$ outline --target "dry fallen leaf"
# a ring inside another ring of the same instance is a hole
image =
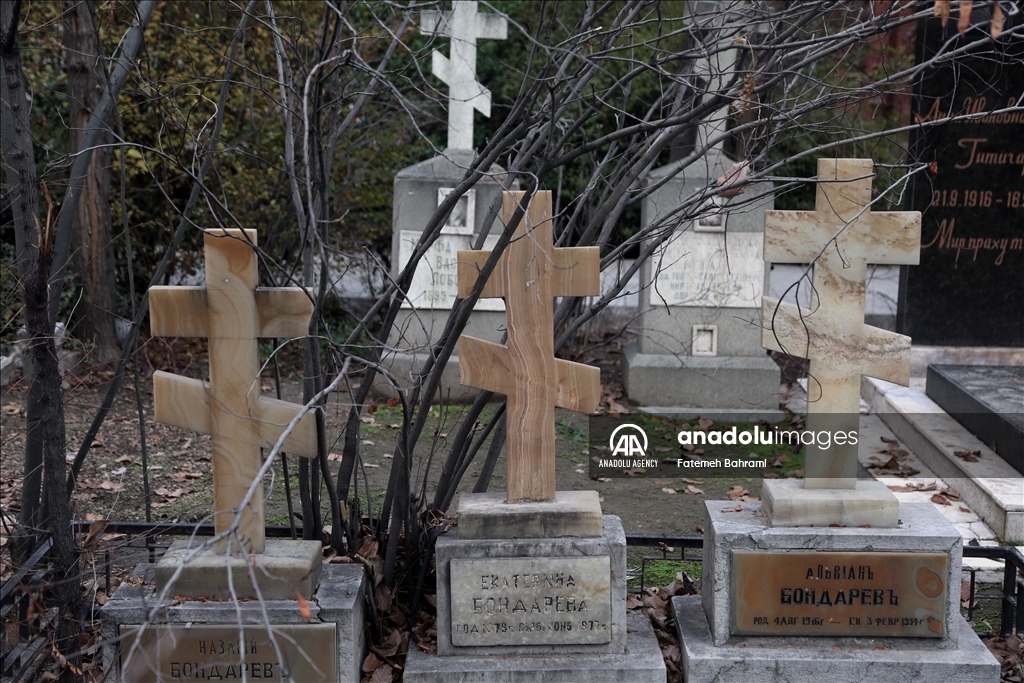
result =
[[[743,507],[738,505],[734,507],[723,508],[722,511],[723,512],[727,513],[732,512],[741,512],[743,508],[741,508]]]
[[[300,616],[308,623],[312,621],[312,615],[310,606],[307,600],[296,590],[295,593],[298,604]]]
[[[370,678],[370,683],[391,683],[393,679],[393,669],[390,664],[385,664],[375,670],[374,670]]]
[[[948,499],[944,496],[938,493],[933,495],[930,499],[933,503],[943,505],[951,505]]]
[[[674,489],[665,487],[667,488],[661,488],[662,492],[669,494],[675,494],[678,492]]]
[[[973,7],[973,0],[961,0],[959,10],[959,17],[957,27],[960,34],[963,34],[970,26],[970,18]]]
[[[705,493],[705,491],[691,484],[686,487],[685,493],[689,494],[700,495]]]

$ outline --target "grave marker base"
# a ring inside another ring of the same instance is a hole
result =
[[[897,528],[855,528],[781,527],[770,524],[760,503],[705,502],[705,537],[701,596],[673,598],[683,655],[684,680],[688,682],[827,680],[835,683],[869,680],[923,681],[928,680],[997,681],[999,665],[960,615],[962,537],[930,503],[900,504]],[[791,577],[764,576],[763,603],[752,607],[748,600],[739,611],[732,605],[738,582],[736,554],[754,552],[775,556],[788,555],[800,560]],[[781,619],[775,635],[741,636],[733,632],[736,618],[744,622],[737,630],[764,629],[763,623]],[[893,580],[891,593],[884,588],[896,568],[903,583]],[[899,563],[899,569],[879,558],[890,552]],[[905,568],[913,565],[913,579],[907,588]],[[790,577],[793,591],[777,590]],[[784,635],[787,630],[821,635]],[[807,628],[802,621],[808,614],[814,628]],[[813,604],[805,598],[813,590]],[[865,559],[851,563],[859,555]]]
[[[803,480],[787,479],[766,479],[763,483],[762,492],[763,510],[770,524],[776,527],[852,527],[893,528],[899,525],[899,502],[891,490],[882,482],[870,480],[857,480],[855,489],[806,489]]]
[[[171,592],[161,600],[155,586],[156,564],[140,564],[129,581],[122,583],[101,610],[104,668],[113,680],[141,683],[183,680],[185,663],[197,671],[205,665],[208,673],[216,663],[223,678],[231,666],[240,681],[241,664],[245,664],[248,681],[266,672],[269,663],[274,680],[281,680],[282,663],[265,642],[267,620],[276,634],[286,662],[296,679],[309,683],[326,680],[332,683],[359,683],[366,649],[364,611],[365,585],[362,565],[323,564],[321,582],[308,604],[312,621],[306,622],[296,599],[250,600],[179,600]],[[152,649],[130,655],[137,665],[129,667],[135,674],[121,669],[134,641],[129,638],[119,642],[119,636],[146,622]],[[229,651],[242,632],[247,644],[245,659]],[[214,645],[203,635],[216,634]]]
[[[257,595],[252,582],[254,577],[264,600],[294,600],[296,591],[306,599],[312,597],[320,580],[322,563],[322,545],[320,541],[269,539],[262,554],[226,556],[224,551],[211,548],[202,551],[182,566],[183,561],[193,553],[187,540],[174,541],[156,566],[155,573],[156,592],[160,593],[181,566],[181,571],[174,583],[170,594],[194,598],[231,599],[233,595],[241,598]],[[232,586],[228,582],[228,568],[231,572]]]

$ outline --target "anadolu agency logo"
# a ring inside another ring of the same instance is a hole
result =
[[[625,423],[616,427],[612,432],[609,438],[609,446],[612,458],[618,457],[627,458],[644,458],[648,448],[648,437],[642,428],[632,423]]]

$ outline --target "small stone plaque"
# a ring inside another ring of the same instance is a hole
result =
[[[336,624],[276,625],[271,627],[277,644],[277,652],[264,626],[247,625],[242,627],[232,625],[159,625],[147,627],[137,640],[138,626],[120,626],[121,679],[127,683],[164,683],[201,680],[293,680],[308,683],[337,683]]]
[[[609,557],[540,558],[452,559],[450,564],[452,644],[456,646],[487,646],[545,644],[603,644],[611,641],[611,586]]]
[[[857,552],[758,552],[734,551],[732,560],[731,633],[735,635],[814,636],[943,637],[947,606],[947,555],[943,553]]]
[[[759,308],[761,304],[765,266],[762,256],[763,234],[759,232],[716,233],[685,231],[673,238],[661,253],[660,271],[657,275],[657,293],[671,306],[687,306]],[[651,294],[652,303],[658,300],[658,296]]]
[[[472,249],[475,235],[442,233],[424,255],[417,267],[408,291],[408,298],[401,303],[402,308],[451,309],[458,295],[457,268],[457,251]],[[422,234],[417,231],[400,231],[400,265],[403,269],[409,261]],[[475,305],[476,310],[504,311],[504,300],[492,298],[480,298]],[[485,238],[484,249],[491,249],[498,239],[498,235],[489,235]]]

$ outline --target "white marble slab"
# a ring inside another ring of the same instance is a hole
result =
[[[457,269],[457,251],[471,249],[476,236],[470,235],[442,233],[428,250],[418,265],[409,288],[407,300],[402,303],[402,308],[451,309],[457,297],[458,292]],[[399,267],[404,269],[408,263],[422,234],[418,231],[400,231]],[[503,299],[491,298],[477,300],[474,310],[505,311]],[[498,239],[498,235],[488,235],[484,244],[484,250],[491,249]]]
[[[656,294],[652,292],[652,302],[664,299],[669,306],[690,306],[738,308],[760,308],[765,270],[762,254],[763,234],[759,232],[726,232],[722,233],[696,232],[688,230],[676,235],[659,254],[655,255],[655,268],[660,268],[655,277]]]

